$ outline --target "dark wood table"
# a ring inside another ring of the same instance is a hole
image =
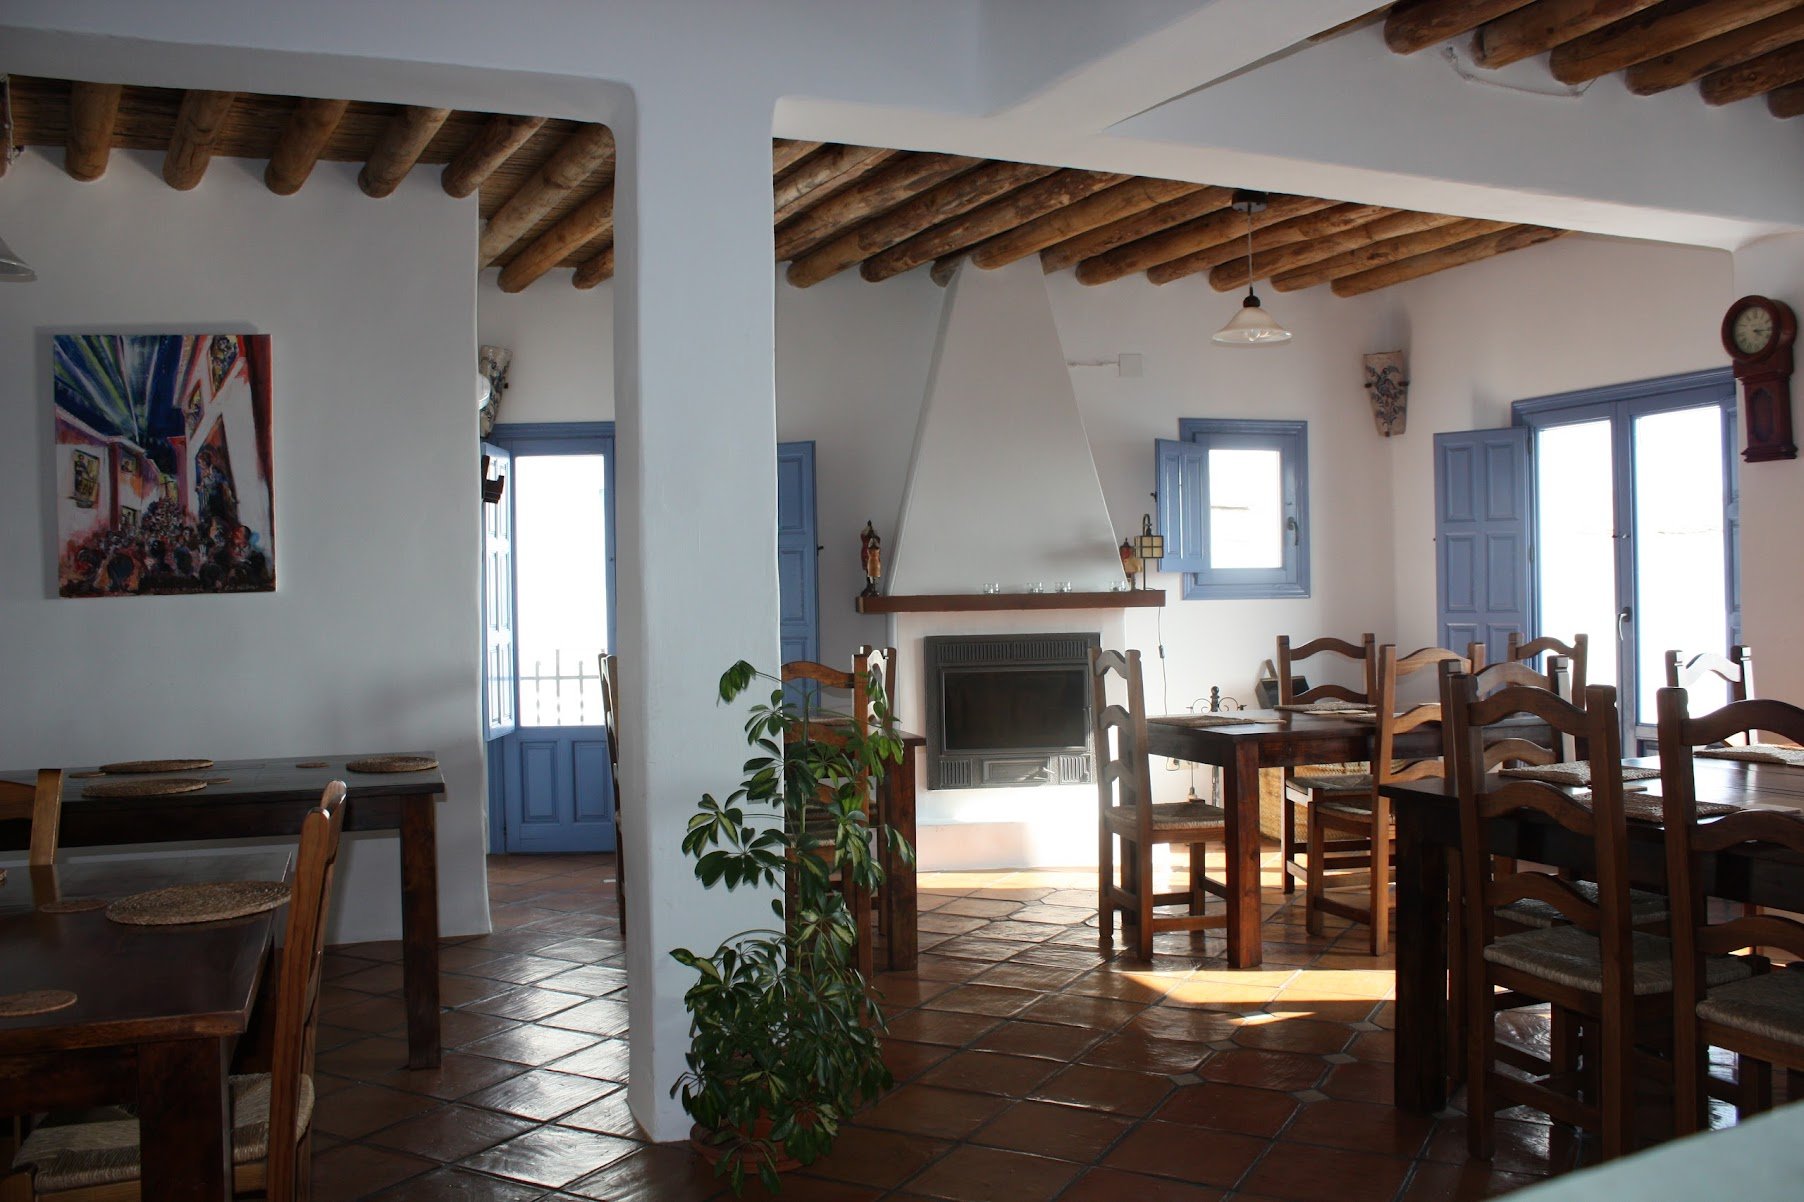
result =
[[[247,1028],[280,909],[224,922],[183,926],[139,927],[114,923],[102,909],[46,914],[36,907],[47,900],[93,897],[112,899],[191,880],[286,880],[291,855],[284,851],[252,851],[161,859],[90,860],[49,868],[12,867],[0,895],[0,991],[60,989],[76,993],[76,1004],[51,1013],[0,1020],[0,1115],[74,1109],[136,1101],[142,1132],[142,1196],[150,1202],[230,1199],[230,1119],[227,1072],[234,1046]]]
[[[1396,1029],[1409,1035],[1397,1040],[1394,1081],[1397,1106],[1430,1114],[1444,1107],[1447,1093],[1449,852],[1461,845],[1457,806],[1449,786],[1438,779],[1383,787],[1392,800],[1397,836]],[[1739,848],[1708,858],[1703,867],[1703,888],[1708,895],[1795,911],[1804,910],[1804,857],[1776,848]],[[1694,769],[1698,800],[1804,810],[1804,769],[1699,758]],[[1593,855],[1591,842],[1537,815],[1520,815],[1511,821],[1494,821],[1493,853],[1588,873]],[[1628,857],[1632,884],[1664,891],[1665,883],[1663,828],[1653,823],[1630,821]],[[1659,797],[1659,781],[1635,782]],[[1628,761],[1657,767],[1656,758]]]
[[[228,778],[199,792],[152,798],[92,799],[81,795],[88,780],[73,777],[65,783],[60,842],[64,848],[247,838],[290,838],[298,836],[304,815],[317,804],[325,785],[338,778],[348,784],[345,831],[398,831],[400,847],[404,995],[408,1022],[409,1068],[432,1068],[440,1062],[439,931],[435,806],[447,792],[440,769],[414,773],[368,774],[347,771],[343,755],[311,757],[221,761],[209,770],[181,775]],[[27,847],[29,823],[0,821],[0,851]],[[35,780],[35,771],[0,771],[0,779]]]

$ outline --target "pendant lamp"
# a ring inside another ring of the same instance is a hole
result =
[[[1253,288],[1253,215],[1267,208],[1268,195],[1262,192],[1239,189],[1233,194],[1232,207],[1247,213],[1247,250],[1248,292],[1240,310],[1211,338],[1214,343],[1226,345],[1264,345],[1288,341],[1293,335],[1265,311]]]
[[[37,279],[36,272],[6,244],[4,240],[0,238],[0,282],[30,282]]]

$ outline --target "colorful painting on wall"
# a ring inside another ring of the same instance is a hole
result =
[[[53,388],[60,594],[69,597],[273,591],[275,584],[269,335],[123,335],[56,335],[53,340]]]

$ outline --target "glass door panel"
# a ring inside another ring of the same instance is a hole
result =
[[[600,726],[603,722],[598,660],[606,645],[608,628],[606,487],[606,458],[600,454],[519,455],[514,459],[515,521],[514,546],[516,578],[519,723],[522,727]]]
[[[1619,674],[1613,653],[1618,614],[1615,539],[1615,476],[1612,460],[1612,423],[1606,419],[1543,428],[1537,437],[1537,538],[1539,553],[1539,630],[1567,640],[1576,632],[1586,632],[1592,642],[1587,673],[1589,683],[1616,685]]]

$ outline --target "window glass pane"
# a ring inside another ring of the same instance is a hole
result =
[[[1664,684],[1664,651],[1675,648],[1691,655],[1699,651],[1726,653],[1727,611],[1725,595],[1722,417],[1720,409],[1707,407],[1638,416],[1633,422],[1639,695],[1639,721],[1656,722],[1655,694]],[[1722,683],[1711,676],[1692,688],[1691,710],[1695,713],[1717,708],[1727,700]]]
[[[1540,630],[1568,642],[1577,632],[1589,635],[1587,683],[1614,685],[1618,674],[1615,658],[1616,604],[1613,481],[1610,421],[1601,420],[1543,428],[1536,439],[1538,538],[1540,558]]]
[[[1281,456],[1278,450],[1210,448],[1208,459],[1209,493],[1209,566],[1218,569],[1283,567],[1282,493]]]
[[[515,456],[510,486],[515,504],[514,552],[518,595],[516,636],[519,671],[519,724],[524,727],[602,725],[598,657],[605,647],[607,630],[605,490],[605,457],[599,454]]]

